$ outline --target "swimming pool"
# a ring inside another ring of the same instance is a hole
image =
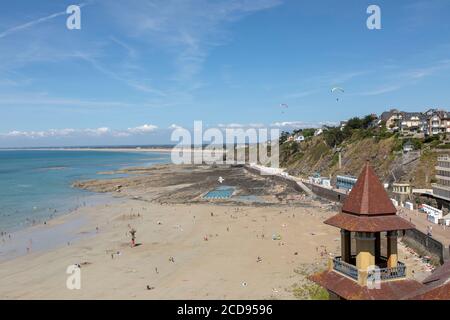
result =
[[[202,197],[205,199],[211,200],[218,199],[227,199],[231,197],[235,190],[235,188],[230,186],[221,186],[209,192],[205,195]]]

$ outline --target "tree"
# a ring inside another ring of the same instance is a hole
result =
[[[355,117],[348,120],[346,127],[350,128],[351,129],[359,129],[363,128],[363,120],[357,117]]]
[[[290,135],[290,133],[288,132],[282,131],[280,135],[279,142],[280,145],[286,142],[288,138]]]
[[[372,115],[368,115],[363,118],[362,122],[362,126],[364,129],[368,129],[371,126],[372,122],[377,118],[373,116],[375,115],[370,114]]]

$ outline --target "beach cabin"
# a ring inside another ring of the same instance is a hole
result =
[[[437,224],[439,223],[439,219],[441,219],[443,218],[443,214],[442,210],[440,210],[431,206],[424,204],[422,204],[421,208],[427,215],[427,220],[435,224]]]
[[[356,184],[357,180],[355,177],[349,176],[344,176],[338,175],[336,178],[336,187],[339,189],[347,190],[351,190],[355,184]]]
[[[331,181],[329,178],[317,176],[313,176],[309,177],[309,183],[320,185],[329,188],[331,188]]]
[[[414,210],[414,206],[413,203],[409,202],[405,202],[405,208],[412,211]]]
[[[440,221],[440,224],[447,226],[450,226],[450,214],[447,214],[447,215],[443,217]]]
[[[328,178],[322,178],[321,183],[321,185],[327,188],[331,188],[331,180]]]

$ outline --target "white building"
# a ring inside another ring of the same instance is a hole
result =
[[[414,206],[413,203],[409,202],[405,202],[405,208],[407,208],[407,209],[412,211],[414,210]]]
[[[433,189],[433,194],[438,197],[445,200],[450,201],[450,158],[447,154],[446,156],[442,156],[438,157],[437,167],[435,167],[436,171],[436,175],[437,183],[431,185]]]
[[[440,210],[431,206],[424,204],[422,204],[422,207],[421,207],[424,212],[427,213],[427,220],[435,224],[439,224],[439,220],[443,218],[443,214],[442,210]]]
[[[323,177],[309,177],[309,179],[310,183],[319,185],[323,186],[327,188],[331,188],[331,181],[329,178]]]
[[[448,214],[441,219],[441,223],[446,226],[450,226],[450,214]]]

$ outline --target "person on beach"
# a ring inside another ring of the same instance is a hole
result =
[[[135,247],[136,231],[134,228],[130,230],[131,238],[131,247]]]

